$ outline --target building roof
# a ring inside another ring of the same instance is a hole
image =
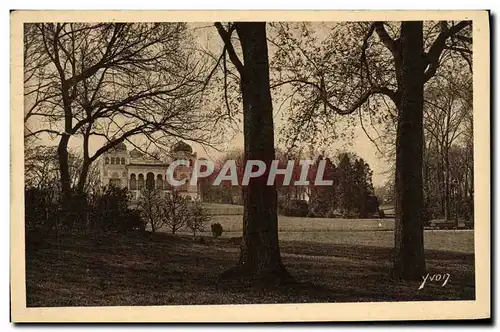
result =
[[[142,153],[138,150],[135,148],[130,152],[130,156],[133,158],[139,158],[143,157],[143,153]]]
[[[182,141],[180,141],[175,144],[174,144],[172,148],[172,152],[186,152],[191,153],[193,152],[192,147],[188,144]]]
[[[130,163],[126,166],[130,166],[147,167],[168,167],[169,165],[170,164],[162,163]]]
[[[121,142],[117,144],[114,148],[114,150],[119,151],[127,151],[127,145],[126,147],[125,143]]]

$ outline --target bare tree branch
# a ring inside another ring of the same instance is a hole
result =
[[[233,23],[228,29],[227,31],[220,22],[215,22],[214,24],[219,34],[223,41],[231,61],[241,75],[243,75],[244,71],[244,67],[241,61],[238,57],[235,51],[231,41],[231,36],[236,27]]]

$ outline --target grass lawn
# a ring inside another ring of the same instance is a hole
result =
[[[280,215],[278,218],[278,226],[280,231],[299,231],[303,232],[318,231],[338,231],[353,230],[357,231],[370,230],[392,230],[394,227],[394,219],[351,219],[329,218],[308,218],[284,216]],[[233,232],[234,231],[241,232],[242,228],[242,215],[215,215],[212,222],[219,222],[223,227],[225,231]]]
[[[279,235],[280,241],[289,241],[308,242],[318,244],[352,245],[381,247],[390,248],[394,247],[394,231],[307,231],[303,232],[299,231],[280,231]],[[474,232],[471,230],[464,231],[426,230],[424,233],[424,242],[426,249],[444,251],[467,253],[474,253]],[[223,237],[234,237],[241,236],[241,231],[237,232],[231,232],[223,233]]]
[[[394,247],[394,219],[351,219],[329,218],[305,218],[284,216],[280,215],[278,224],[280,240],[285,241],[304,241],[322,244],[354,245],[384,247],[389,248]],[[474,253],[474,234],[472,230],[459,231],[449,230],[425,230],[424,235],[425,246],[427,249],[468,253]],[[223,237],[240,237],[242,230],[242,215],[215,215],[212,222],[218,222],[222,225],[224,230]],[[204,236],[211,236],[207,231]],[[215,204],[216,207],[223,204]],[[168,232],[168,228],[162,231]]]
[[[88,236],[67,235],[61,236],[58,242],[53,238],[46,238],[40,246],[27,252],[26,262],[27,290],[27,306],[91,306],[261,303],[385,301],[438,300],[474,300],[474,255],[466,252],[426,251],[428,273],[447,273],[451,275],[448,284],[442,288],[440,283],[428,281],[423,290],[418,290],[419,282],[397,282],[389,278],[391,267],[391,248],[378,245],[361,240],[353,240],[349,243],[329,243],[318,241],[316,234],[305,238],[314,231],[297,236],[293,241],[282,239],[280,243],[284,264],[298,283],[272,288],[247,289],[230,287],[218,282],[219,275],[237,262],[239,248],[237,242],[226,237],[216,239],[208,238],[206,244],[193,241],[190,237],[165,234]],[[355,235],[345,236],[349,232],[335,232],[344,234],[337,239],[354,239]],[[380,234],[387,232],[370,232]]]

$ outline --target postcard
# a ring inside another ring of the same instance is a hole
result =
[[[16,322],[309,322],[489,319],[490,315],[490,49],[488,11],[12,11],[11,20],[11,321]]]

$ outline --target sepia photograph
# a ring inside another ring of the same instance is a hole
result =
[[[300,321],[469,319],[490,317],[490,201],[489,13],[485,11],[379,12],[129,12],[13,11],[11,15],[11,191],[11,306],[13,321],[152,321],[163,322]]]

